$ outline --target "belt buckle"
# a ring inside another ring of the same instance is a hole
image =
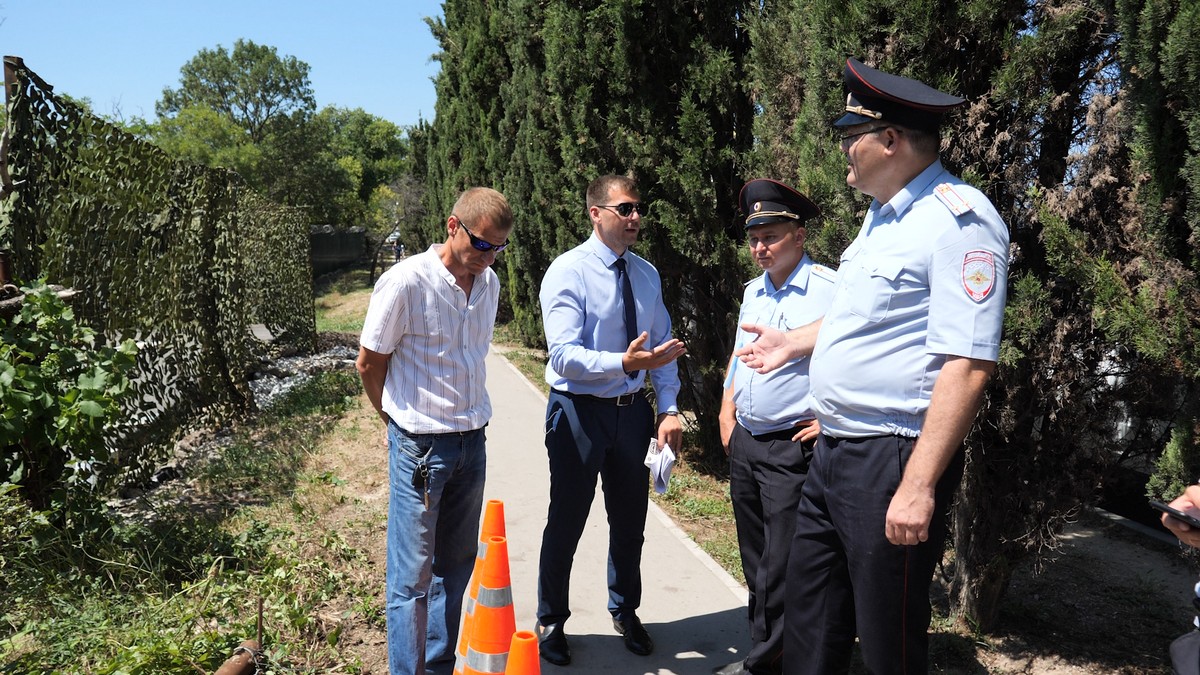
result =
[[[636,397],[636,392],[632,392],[634,393],[623,394],[616,397],[616,406],[621,407],[625,407],[631,405],[634,401],[635,395]]]

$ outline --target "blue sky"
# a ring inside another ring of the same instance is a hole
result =
[[[154,105],[165,87],[178,87],[180,68],[203,48],[213,49],[219,45],[229,50],[239,37],[275,47],[281,56],[293,56],[310,65],[310,81],[319,107],[359,108],[400,125],[413,125],[421,118],[433,120],[435,96],[433,81],[439,66],[429,58],[439,49],[422,17],[442,15],[441,0],[291,0],[287,2],[257,0],[0,0],[0,51],[20,58],[59,93],[90,100],[96,113],[121,118],[154,117]]]

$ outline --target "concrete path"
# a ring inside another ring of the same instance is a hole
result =
[[[623,675],[707,675],[716,667],[740,659],[749,645],[745,589],[700,549],[651,501],[643,553],[643,600],[639,615],[656,644],[655,653],[643,658],[627,651],[620,636],[613,629],[607,609],[607,525],[599,485],[589,520],[577,552],[571,582],[571,617],[565,626],[574,657],[571,666],[558,667],[542,661],[542,673],[619,673]],[[504,501],[514,604],[518,630],[533,630],[536,620],[538,557],[547,512],[549,489],[548,462],[542,436],[546,398],[494,349],[487,358],[488,386],[494,413],[487,430],[488,470],[485,498]]]

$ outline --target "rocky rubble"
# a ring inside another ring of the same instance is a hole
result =
[[[147,484],[124,488],[119,497],[109,501],[109,507],[126,518],[146,522],[154,520],[158,511],[169,507],[186,505],[190,508],[205,508],[199,504],[204,500],[192,492],[188,476],[197,468],[217,457],[233,442],[233,430],[227,427],[211,429],[195,429],[188,432],[178,441],[169,460],[156,470]],[[249,383],[257,408],[261,411],[270,409],[287,393],[319,373],[352,368],[358,352],[343,340],[325,338],[320,341],[325,350],[315,354],[277,358],[266,363]],[[226,495],[226,502],[238,500],[236,495]]]

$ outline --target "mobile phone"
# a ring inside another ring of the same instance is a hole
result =
[[[1200,530],[1200,519],[1157,500],[1150,500],[1150,506],[1167,514],[1173,518],[1187,524],[1193,528]]]

